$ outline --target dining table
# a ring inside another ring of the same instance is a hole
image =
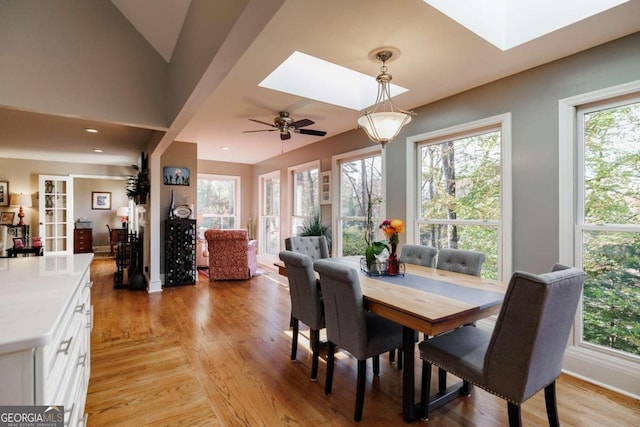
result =
[[[427,338],[432,337],[496,314],[499,312],[506,291],[507,283],[445,270],[409,264],[403,266],[403,273],[394,276],[370,274],[361,265],[361,257],[338,257],[329,259],[351,266],[359,272],[359,278],[366,309],[403,326],[403,366],[402,415],[405,422],[412,422],[420,417],[420,406],[415,397],[415,355],[416,331],[424,334]],[[439,389],[429,397],[429,412],[458,397],[470,394],[471,388],[465,380],[446,388],[446,372],[439,371]],[[284,264],[276,263],[280,273],[286,275]]]

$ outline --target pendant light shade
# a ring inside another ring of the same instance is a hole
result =
[[[385,144],[393,140],[399,133],[403,126],[410,122],[412,117],[415,113],[403,110],[394,105],[391,99],[389,86],[392,76],[387,73],[387,68],[385,62],[391,58],[393,54],[390,50],[381,50],[374,55],[378,60],[382,61],[381,74],[377,76],[378,87],[378,91],[375,104],[373,109],[364,113],[357,121],[358,125],[364,129],[368,137],[373,141],[381,144],[384,149]]]

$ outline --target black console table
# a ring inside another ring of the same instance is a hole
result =
[[[33,254],[36,256],[42,256],[44,251],[43,252],[43,247],[23,247],[21,248],[8,248],[7,251],[8,257],[17,257],[18,254],[22,254],[25,255],[29,254]]]

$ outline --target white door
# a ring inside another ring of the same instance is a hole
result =
[[[280,218],[279,214],[280,200],[280,175],[279,170],[271,173],[260,176],[260,213],[259,218],[260,238],[258,239],[260,243],[260,253],[278,254],[280,250]]]
[[[41,236],[45,254],[73,253],[73,178],[68,176],[39,175],[39,235]]]

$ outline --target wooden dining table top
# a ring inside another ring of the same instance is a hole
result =
[[[500,309],[503,297],[508,283],[439,269],[409,264],[405,264],[405,276],[397,276],[392,279],[382,276],[370,276],[360,269],[360,257],[329,258],[331,260],[351,266],[359,272],[359,279],[366,306],[371,311],[403,325],[432,336],[498,313]],[[460,299],[457,291],[464,291],[464,289],[471,289],[483,298],[483,304],[473,301],[473,296],[464,300]],[[421,282],[417,287],[403,286],[403,281]],[[442,290],[443,282],[451,285],[451,293],[446,289]],[[431,285],[440,285],[440,291],[431,290]]]

